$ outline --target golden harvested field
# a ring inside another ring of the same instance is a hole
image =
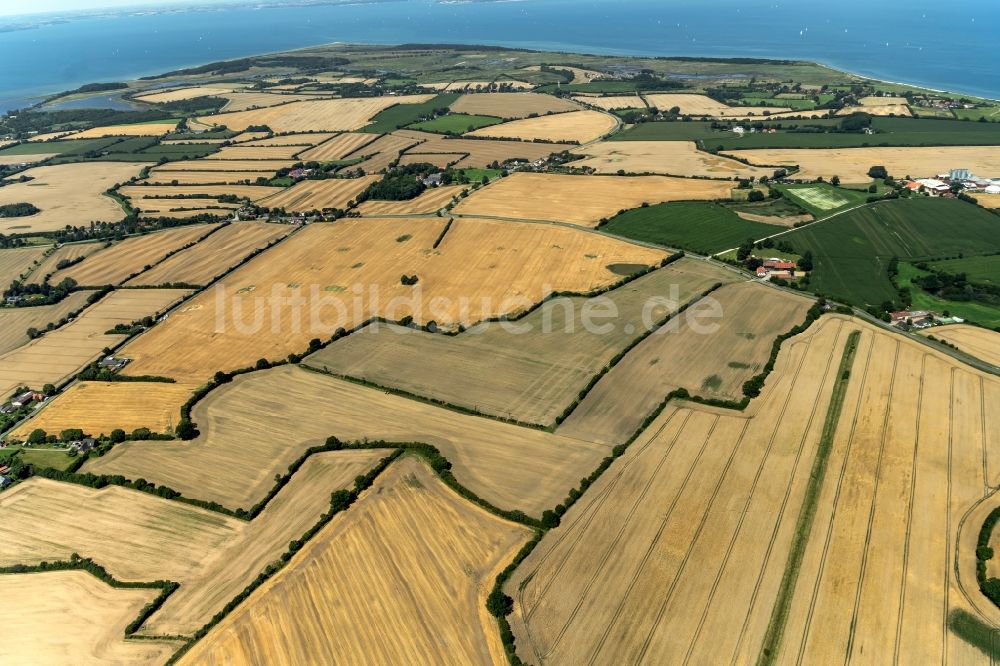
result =
[[[974,197],[977,201],[979,205],[985,207],[985,208],[996,209],[1000,208],[1000,194],[994,194],[974,193]]]
[[[729,151],[732,156],[748,160],[753,164],[780,165],[799,165],[802,169],[795,174],[795,178],[812,179],[822,176],[828,179],[837,174],[845,183],[865,183],[870,182],[867,172],[871,165],[885,165],[891,176],[898,178],[909,176],[921,178],[948,171],[950,165],[960,163],[976,173],[1000,173],[1000,146],[973,146],[969,147],[921,147],[822,149],[760,149]]]
[[[140,217],[164,217],[178,219],[189,219],[202,214],[211,215],[221,219],[230,219],[233,211],[238,208],[238,204],[221,203],[215,200],[202,200],[198,202],[184,202],[150,199],[133,200],[134,207],[140,211]]]
[[[402,155],[399,159],[399,164],[403,166],[412,164],[423,163],[428,163],[438,167],[444,169],[463,160],[467,155],[463,153],[454,154],[444,153],[423,153],[409,152]]]
[[[328,97],[328,95],[318,95],[260,92],[254,91],[246,92],[242,91],[221,95],[230,101],[223,107],[222,112],[238,112],[252,109],[267,108],[299,101],[309,101]]]
[[[559,429],[560,434],[616,444],[627,440],[670,391],[685,387],[692,395],[721,400],[741,400],[743,382],[760,373],[768,358],[775,339],[804,320],[813,300],[751,282],[744,282],[723,287],[687,310],[684,314],[640,343],[600,380]]]
[[[527,93],[472,93],[461,96],[450,108],[452,112],[476,115],[492,116],[505,119],[514,119],[527,118],[530,114],[544,115],[550,113],[557,113],[580,110],[579,106],[568,100],[542,94],[526,92]]]
[[[553,144],[492,140],[453,139],[410,130],[398,130],[395,135],[423,141],[403,155],[436,153],[453,154],[465,153],[469,155],[455,167],[464,168],[484,168],[495,162],[502,163],[509,160],[533,161],[547,157],[551,154],[577,147],[572,144]]]
[[[555,142],[568,142],[587,143],[598,139],[616,127],[616,119],[601,112],[590,110],[581,110],[572,112],[522,119],[482,128],[466,134],[469,136],[515,139],[522,141],[541,140]]]
[[[755,178],[765,175],[769,177],[773,174],[773,169],[749,166],[732,159],[715,155],[698,150],[694,142],[686,141],[605,141],[575,150],[585,158],[572,163],[572,166],[593,168],[598,173],[613,174],[620,170],[632,173],[660,173],[681,176],[701,176],[715,178]]]
[[[297,145],[267,146],[253,146],[244,144],[223,147],[211,156],[215,160],[242,160],[246,161],[261,160],[293,160],[297,154],[305,150],[307,146]]]
[[[607,76],[602,72],[563,65],[559,64],[557,69],[573,72],[574,76],[572,83],[586,83],[590,81],[597,80]],[[540,65],[525,67],[524,69],[528,71],[540,71]]]
[[[31,270],[36,270],[35,265],[45,261],[44,254],[48,247],[42,246],[8,249],[0,249],[0,283],[3,289],[7,289],[12,281],[20,279],[22,275]]]
[[[331,131],[351,131],[362,127],[375,115],[386,108],[395,104],[420,103],[430,100],[432,95],[411,95],[407,96],[389,96],[365,98],[335,99],[295,102],[264,109],[227,113],[200,118],[201,123],[212,125],[224,125],[235,131],[241,131],[252,125],[268,125],[274,132]]]
[[[620,210],[636,208],[645,202],[652,204],[668,201],[729,199],[733,183],[722,181],[694,180],[661,176],[628,177],[606,176],[584,176],[553,174],[515,173],[472,193],[453,210],[458,214],[562,222],[588,227],[596,227],[602,218],[610,218]]]
[[[387,134],[366,145],[347,156],[347,160],[367,156],[366,160],[351,166],[351,170],[360,169],[369,174],[381,172],[388,168],[391,163],[396,161],[404,151],[416,145],[416,141],[391,134]]]
[[[136,97],[140,101],[157,104],[174,102],[208,96],[223,96],[227,93],[233,92],[239,88],[233,85],[203,85],[180,88],[163,92],[156,92],[148,94],[144,94]]]
[[[37,167],[22,173],[34,179],[28,182],[11,184],[0,188],[0,205],[25,202],[33,204],[42,211],[32,216],[0,220],[0,233],[48,232],[63,229],[66,225],[87,226],[91,221],[118,222],[126,215],[115,199],[103,195],[106,190],[137,175],[145,165],[141,163],[91,162],[88,163]]]
[[[345,179],[304,180],[272,196],[257,202],[260,206],[273,209],[284,209],[292,213],[338,208],[343,210],[373,183],[380,179],[376,176],[367,176],[359,178]]]
[[[392,201],[370,200],[361,203],[356,210],[363,215],[370,216],[431,214],[443,208],[469,186],[463,185],[452,185],[430,188],[414,199],[405,201]]]
[[[327,339],[339,326],[349,330],[377,315],[396,321],[410,315],[418,325],[433,320],[446,331],[496,316],[525,311],[553,291],[584,292],[616,282],[621,278],[607,267],[616,264],[657,264],[667,253],[560,226],[467,219],[455,220],[437,249],[431,249],[447,226],[446,218],[420,218],[359,218],[311,226],[235,271],[210,292],[202,293],[167,321],[131,342],[125,353],[136,360],[124,370],[125,374],[170,376],[180,381],[200,382],[219,371],[251,366],[260,358],[283,359],[291,352],[302,353],[312,338]],[[400,275],[418,275],[418,288],[402,285]],[[290,296],[305,298],[302,305]]]
[[[27,284],[41,284],[48,275],[55,272],[60,261],[70,261],[80,257],[84,257],[104,247],[104,242],[88,242],[86,243],[76,243],[64,244],[46,257],[33,271],[27,280]],[[9,284],[8,280],[3,284]]]
[[[383,325],[370,326],[308,357],[304,362],[313,367],[426,396],[496,416],[549,427],[585,386],[612,358],[648,329],[643,320],[644,307],[655,298],[676,298],[676,302],[662,304],[648,314],[650,320],[660,319],[717,283],[732,281],[739,276],[698,260],[682,259],[593,300],[580,297],[552,300],[517,322],[518,333],[496,323],[487,324],[453,338]],[[617,318],[594,320],[600,325],[610,321],[613,330],[605,331],[582,319],[585,312],[598,310],[613,302]]]
[[[527,528],[498,518],[454,494],[421,461],[409,456],[394,463],[349,511],[333,518],[286,568],[262,586],[189,651],[179,664],[223,664],[261,662],[290,665],[312,663],[452,664],[500,664],[506,659],[495,620],[484,607],[495,577],[533,533]]]
[[[991,330],[969,325],[948,325],[931,329],[921,332],[954,345],[961,351],[994,365],[1000,368],[1000,333]]]
[[[337,379],[291,365],[235,377],[234,381],[215,390],[194,407],[192,416],[202,434],[191,442],[129,442],[117,446],[105,456],[88,461],[81,471],[145,479],[174,488],[184,494],[214,501],[230,507],[247,506],[261,499],[272,485],[275,473],[281,473],[307,448],[321,443],[332,434],[348,442],[364,438],[394,442],[421,441],[435,445],[452,463],[457,480],[501,508],[517,508],[536,516],[562,500],[570,488],[597,465],[609,449],[605,446],[455,412]],[[296,423],[295,430],[288,430],[287,423]]]
[[[153,170],[153,173],[160,173],[165,171],[174,172],[197,171],[240,171],[273,173],[282,168],[289,168],[296,163],[289,159],[216,159],[218,154],[212,154],[210,159],[187,160],[172,162]],[[259,173],[248,173],[245,177],[254,179],[263,174]]]
[[[377,139],[379,135],[366,133],[343,133],[335,136],[326,142],[319,144],[314,148],[302,153],[300,158],[304,160],[327,161],[339,160],[369,144]]]
[[[901,103],[891,104],[882,104],[872,105],[864,103],[858,107],[846,107],[837,112],[837,116],[844,116],[862,112],[877,116],[900,116],[909,117],[913,115],[904,98]],[[870,98],[880,100],[893,98]]]
[[[606,111],[612,111],[618,109],[646,109],[646,102],[638,94],[634,95],[604,96],[594,96],[576,95],[571,98],[578,102],[592,106],[598,107]]]
[[[77,382],[29,420],[13,431],[12,436],[24,440],[38,427],[51,434],[57,434],[67,429],[80,427],[89,436],[108,435],[117,427],[129,432],[145,427],[156,433],[171,433],[180,418],[180,408],[196,387],[191,385],[157,382]]]
[[[83,262],[56,272],[50,282],[57,283],[68,276],[81,285],[117,285],[143,270],[145,266],[155,264],[169,254],[197,241],[217,228],[214,224],[201,224],[178,227],[143,235],[130,237],[106,249],[88,256]],[[192,206],[200,205],[195,202]]]
[[[138,185],[131,185],[120,188],[119,193],[128,198],[146,198],[151,199],[163,197],[182,197],[194,195],[204,195],[208,197],[217,197],[227,195],[231,195],[256,201],[280,192],[281,188],[251,185],[213,185],[201,186],[197,185],[172,187],[164,186]],[[173,200],[163,199],[167,202],[183,205],[198,205],[200,200],[193,198]]]
[[[176,129],[178,121],[165,121],[161,123],[144,123],[125,125],[98,127],[73,134],[72,140],[99,138],[110,136],[162,136]]]
[[[250,146],[316,146],[336,136],[337,134],[314,132],[312,133],[288,134],[253,140],[244,143],[243,145]]]
[[[732,107],[703,95],[678,93],[655,93],[643,95],[649,106],[664,111],[678,106],[682,115],[703,116],[719,118],[728,117],[761,116],[765,110],[773,114],[792,111],[788,108],[757,107],[741,106]]]
[[[258,177],[271,177],[276,172],[234,171],[165,171],[155,170],[140,184],[163,185],[205,185],[228,184],[247,184],[254,183]]]
[[[171,283],[205,285],[232,268],[256,250],[264,248],[293,231],[295,227],[288,225],[242,221],[229,224],[193,247],[176,254],[149,270],[128,281],[126,286],[152,286]]]
[[[970,565],[953,561],[960,518],[996,484],[995,458],[1000,442],[1000,422],[983,407],[1000,396],[997,378],[976,372],[904,338],[849,318],[828,316],[808,332],[787,343],[762,398],[744,414],[680,403],[670,406],[592,488],[516,572],[506,589],[516,599],[512,625],[521,658],[537,663],[634,662],[656,655],[680,663],[757,663],[782,579],[846,339],[852,330],[862,331],[813,519],[773,663],[989,663],[988,657],[950,631],[949,613],[968,609],[967,594],[976,593],[974,578],[956,579],[956,567]]]
[[[165,139],[160,142],[161,145],[204,145],[221,144],[227,141],[225,139],[217,138],[214,139],[211,138],[207,139]]]
[[[18,166],[26,164],[31,164],[43,161],[55,156],[57,153],[39,153],[30,155],[22,154],[0,155],[0,165],[9,166]],[[44,147],[40,147],[39,150],[44,150]]]
[[[355,477],[369,470],[387,451],[328,452],[311,456],[257,517],[249,522],[204,509],[111,485],[101,490],[33,478],[0,499],[8,525],[20,527],[40,519],[48,524],[10,540],[0,551],[3,564],[67,558],[71,552],[87,553],[117,578],[128,580],[170,579],[182,585],[143,626],[142,635],[189,635],[198,629],[286,549],[290,540],[300,537],[328,509],[331,491],[350,487]]]
[[[272,136],[272,132],[248,131],[244,131],[228,140],[232,144],[237,144],[266,139]]]
[[[83,666],[128,666],[144,663],[163,663],[181,644],[163,640],[126,641],[123,637],[123,629],[137,617],[144,606],[159,595],[160,589],[115,589],[85,571],[59,571],[13,575],[0,575],[0,593],[6,601],[0,608],[0,622],[4,627],[4,659],[13,664],[32,664],[38,666],[60,666],[71,663]]]
[[[23,384],[39,391],[47,383],[58,384],[69,378],[98,356],[103,348],[120,344],[126,336],[104,334],[119,323],[125,324],[164,311],[191,292],[187,290],[129,290],[113,292],[87,310],[72,322],[0,357],[0,395],[7,396]]]
[[[74,133],[74,129],[69,131],[60,131],[38,134],[27,139],[28,143],[37,142],[42,142],[62,138],[70,135]],[[14,143],[14,141],[4,142],[4,145],[10,145]]]
[[[24,345],[31,341],[26,332],[28,328],[34,328],[38,330],[44,330],[49,323],[56,323],[71,313],[84,307],[88,298],[92,292],[84,291],[77,291],[70,294],[59,303],[52,305],[16,308],[6,308],[0,309],[0,356]],[[6,395],[0,395],[0,398],[6,398]]]

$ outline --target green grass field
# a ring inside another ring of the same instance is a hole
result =
[[[66,469],[74,460],[64,451],[44,448],[20,447],[9,447],[0,451],[0,463],[13,456],[20,450],[19,458],[26,463],[39,467],[44,467],[62,470]]]
[[[785,236],[797,252],[812,251],[814,256],[814,270],[809,278],[812,291],[857,305],[877,305],[897,297],[887,273],[888,263],[894,256],[907,261],[961,254],[973,255],[1000,250],[997,216],[978,207],[956,200],[921,198],[885,202],[846,213],[828,221],[807,226]]]
[[[817,106],[816,102],[810,98],[770,98],[755,96],[745,96],[732,106],[759,106],[785,108],[789,108],[793,110],[812,110]]]
[[[927,107],[911,106],[910,107],[912,113],[919,118],[955,119],[955,116],[950,109],[942,109]]]
[[[409,129],[445,134],[452,134],[457,135],[477,129],[501,123],[502,119],[496,117],[455,113],[437,117],[432,120],[420,122],[410,125]]]
[[[965,273],[970,282],[989,285],[1000,285],[1000,255],[971,257],[930,262],[931,267],[951,274]]]
[[[976,121],[984,117],[989,121],[996,122],[1000,122],[1000,106],[995,106],[991,107],[985,107],[969,109],[955,109],[954,114],[957,118]]]
[[[422,116],[428,116],[436,109],[448,108],[460,97],[462,93],[443,93],[426,102],[419,104],[400,104],[387,108],[375,116],[370,124],[360,129],[361,132],[382,134],[394,131],[412,124],[418,122]]]
[[[616,136],[613,140],[700,140],[704,147],[728,150],[764,148],[828,148],[882,146],[1000,145],[1000,124],[929,118],[875,118],[871,124],[877,133],[873,135],[831,132],[840,124],[840,119],[762,121],[765,127],[779,129],[775,134],[753,133],[739,137],[730,131],[711,129],[711,123],[670,121],[642,123]],[[808,127],[818,128],[815,131],[801,131]]]
[[[900,262],[897,282],[900,287],[909,287],[911,295],[913,309],[934,311],[941,313],[946,312],[972,322],[993,328],[1000,327],[1000,309],[986,304],[946,300],[931,295],[912,283],[915,277],[926,275],[927,273],[906,262]]]
[[[0,157],[18,155],[57,154],[81,154],[86,152],[103,150],[112,145],[121,141],[120,136],[94,139],[74,140],[60,140],[44,142],[23,143],[0,151]]]
[[[784,227],[745,220],[738,216],[726,207],[715,203],[693,202],[675,202],[634,209],[617,216],[600,229],[611,234],[632,239],[705,254],[717,253],[738,246],[749,238],[756,240],[784,231]]]

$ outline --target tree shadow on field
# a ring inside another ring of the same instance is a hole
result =
[[[948,626],[954,634],[979,650],[995,663],[1000,660],[1000,633],[992,627],[973,615],[963,610],[956,609],[951,611],[948,618]]]

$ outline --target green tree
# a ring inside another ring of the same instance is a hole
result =
[[[27,443],[31,445],[35,445],[45,443],[47,438],[47,434],[45,430],[39,428],[32,431],[27,439]]]

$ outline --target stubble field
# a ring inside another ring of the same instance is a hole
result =
[[[482,128],[466,134],[468,136],[513,139],[521,141],[531,141],[540,140],[554,142],[570,142],[587,143],[595,140],[606,134],[616,127],[615,119],[603,113],[591,110],[583,110],[531,118],[527,118]]]
[[[365,133],[346,133],[337,135],[330,139],[301,154],[300,158],[307,161],[311,160],[323,162],[343,159],[348,155],[375,141],[379,135]]]
[[[449,109],[454,113],[491,116],[504,119],[517,119],[526,118],[533,114],[542,115],[581,110],[579,106],[570,101],[552,96],[533,93],[470,93],[459,98]]]
[[[27,333],[28,328],[34,328],[39,331],[44,330],[49,323],[56,323],[71,313],[84,307],[92,292],[84,291],[78,291],[70,294],[59,303],[53,305],[15,308],[6,308],[0,309],[0,356],[30,342]]]
[[[88,363],[98,357],[103,348],[116,345],[126,338],[122,335],[108,335],[104,333],[119,324],[129,324],[138,319],[161,312],[191,292],[184,290],[151,290],[115,291],[89,308],[71,323],[41,337],[0,357],[0,395],[9,395],[17,386],[25,385],[39,391],[46,383],[58,384],[67,379]]]
[[[329,131],[351,131],[361,128],[375,115],[386,108],[398,104],[422,103],[431,99],[432,95],[411,95],[293,102],[273,107],[222,114],[200,118],[200,122],[207,125],[224,125],[233,130],[240,131],[252,126],[266,125],[276,132]]]
[[[583,176],[527,173],[515,173],[472,194],[453,209],[457,214],[561,222],[595,228],[602,218],[613,217],[619,210],[636,208],[645,203],[653,204],[668,201],[729,199],[733,184],[725,181],[693,180],[663,176],[626,177],[606,176]]]
[[[87,436],[109,435],[117,427],[129,433],[139,428],[148,428],[155,433],[172,433],[180,418],[180,408],[196,387],[191,385],[159,382],[77,382],[57,397],[35,416],[22,424],[11,433],[13,437],[25,440],[36,427],[57,435],[66,429],[81,428]]]
[[[215,225],[189,225],[143,235],[131,237],[89,256],[80,263],[54,273],[50,281],[54,284],[66,278],[71,278],[81,285],[117,285],[150,265],[155,264],[170,253],[175,252],[188,245],[197,242],[215,229]]]
[[[469,219],[455,220],[439,243],[448,222],[444,217],[344,219],[332,224],[312,225],[233,272],[213,290],[199,295],[167,321],[130,343],[126,353],[136,360],[124,370],[125,374],[154,374],[197,383],[219,371],[251,366],[260,358],[279,360],[304,351],[312,338],[327,339],[339,326],[349,330],[377,315],[396,321],[410,315],[418,325],[434,321],[445,330],[497,316],[525,311],[552,291],[580,293],[614,283],[621,278],[607,267],[615,264],[652,265],[664,258],[666,253],[563,227]],[[401,284],[401,275],[417,275],[419,282],[415,287]],[[305,298],[304,304],[291,297]]]
[[[174,488],[185,494],[219,502],[228,507],[248,506],[260,499],[273,484],[273,479],[308,447],[320,444],[332,434],[347,442],[364,438],[394,442],[419,441],[435,445],[453,464],[452,470],[459,482],[502,509],[519,509],[535,516],[561,501],[582,476],[588,474],[607,453],[608,447],[459,413],[340,380],[299,367],[287,366],[241,376],[215,391],[195,406],[192,416],[202,433],[197,439],[164,446],[159,442],[131,442],[117,446],[107,455],[87,462],[81,471],[142,478]],[[288,422],[297,423],[295,433],[288,432]],[[283,401],[274,401],[273,395],[283,395]]]
[[[28,277],[27,284],[42,284],[46,277],[56,272],[58,264],[62,261],[72,261],[80,257],[85,257],[102,248],[104,244],[100,242],[88,242],[86,243],[71,243],[62,245],[43,260]],[[2,260],[2,254],[0,254],[0,260]]]
[[[532,533],[527,528],[498,519],[454,494],[421,462],[409,456],[394,463],[356,505],[326,526],[283,571],[267,582],[184,656],[182,664],[226,664],[256,661],[290,665],[311,662],[348,662],[466,664],[501,663],[505,658],[495,621],[484,608],[494,577]],[[402,587],[411,594],[399,594]]]
[[[467,189],[468,185],[454,185],[450,186],[440,186],[427,190],[413,200],[397,201],[368,200],[357,206],[356,210],[361,214],[367,216],[432,214],[443,208],[460,195],[463,190]]]
[[[578,95],[573,97],[574,100],[584,104],[598,107],[606,111],[611,111],[619,109],[646,109],[646,102],[638,95],[602,96],[586,96]]]
[[[273,209],[284,209],[288,212],[295,213],[336,208],[346,210],[353,201],[373,183],[380,179],[376,176],[366,176],[361,178],[314,180],[305,180],[256,203],[260,206]]]
[[[85,226],[92,222],[118,222],[125,217],[124,211],[115,200],[103,194],[107,189],[137,175],[145,164],[140,163],[93,162],[84,164],[72,164],[38,167],[22,173],[33,179],[27,182],[10,184],[0,188],[0,205],[26,202],[34,204],[41,212],[28,217],[0,219],[0,233],[50,232],[62,229],[67,225]]]
[[[362,330],[305,359],[307,365],[502,417],[549,426],[599,370],[629,343],[647,330],[644,315],[652,324],[717,283],[732,281],[736,275],[700,261],[683,259],[594,299],[579,298],[551,300],[511,327],[489,324],[452,337],[375,325]],[[585,312],[597,312],[612,305],[617,313],[612,332],[584,325],[582,318]],[[660,307],[645,309],[652,299],[665,299]]]
[[[694,142],[684,141],[610,141],[595,144],[578,150],[582,158],[571,165],[578,167],[590,167],[603,174],[613,174],[620,170],[630,173],[660,173],[681,176],[698,176],[714,178],[755,178],[772,175],[774,170],[762,167],[752,167],[732,159],[711,154],[698,150]]]
[[[955,346],[960,350],[1000,368],[1000,333],[988,329],[966,325],[947,325],[949,326],[936,327],[923,332]]]
[[[26,247],[22,248],[6,249],[0,250],[0,284],[5,290],[12,281],[20,279],[21,275],[33,269],[36,263],[44,261],[43,256],[48,247]]]
[[[413,130],[398,130],[394,135],[414,139],[421,142],[403,155],[416,160],[418,155],[431,154],[468,154],[454,167],[459,168],[485,168],[496,162],[502,163],[511,160],[530,162],[547,157],[554,153],[574,148],[573,144],[559,143],[555,144],[481,139],[455,139]]]

